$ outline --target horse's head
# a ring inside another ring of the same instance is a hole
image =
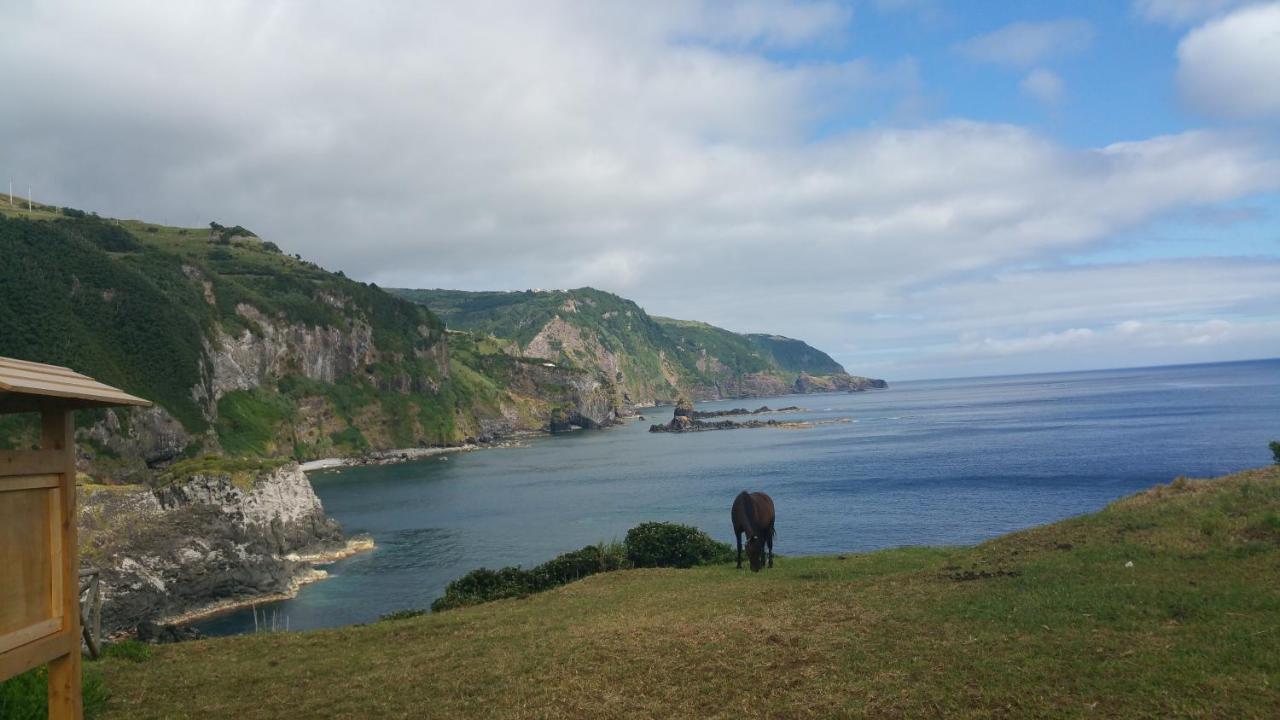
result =
[[[750,536],[746,545],[746,549],[751,569],[754,572],[759,572],[764,565],[764,544],[760,537],[756,536]]]

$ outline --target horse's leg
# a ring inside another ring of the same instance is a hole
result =
[[[737,560],[736,569],[742,569],[742,534],[740,530],[735,529],[735,537],[737,545]]]
[[[767,538],[768,561],[767,568],[773,568],[773,532],[771,527]]]

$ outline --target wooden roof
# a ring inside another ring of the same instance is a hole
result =
[[[0,356],[0,413],[35,411],[50,404],[66,409],[128,405],[149,406],[153,403],[97,381],[64,367],[8,358]]]

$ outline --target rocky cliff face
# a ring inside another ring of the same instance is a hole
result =
[[[802,394],[824,392],[856,392],[871,389],[887,389],[887,383],[883,380],[843,374],[820,376],[812,376],[806,373],[801,373],[793,383],[793,392]]]
[[[251,389],[289,374],[297,374],[312,380],[331,383],[350,375],[377,359],[371,327],[362,320],[354,321],[348,329],[326,326],[308,326],[302,323],[286,323],[266,316],[250,304],[239,303],[235,313],[252,325],[233,337],[220,328],[214,341],[206,350],[211,366],[210,393],[214,401],[231,391]],[[334,298],[328,302],[341,304],[341,300]]]
[[[144,486],[84,486],[80,495],[80,535],[83,565],[100,568],[104,585],[103,632],[133,629],[138,623],[181,614],[212,603],[286,592],[311,566],[297,555],[335,550],[343,545],[341,529],[327,516],[304,473],[293,463],[248,479],[225,473],[202,474],[156,491]]]

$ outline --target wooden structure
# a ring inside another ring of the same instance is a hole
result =
[[[41,418],[40,450],[0,451],[0,681],[48,662],[49,718],[81,718],[81,653],[80,574],[78,557],[73,410],[81,408],[128,405],[149,406],[149,402],[98,382],[67,368],[0,357],[0,414],[38,412]]]

